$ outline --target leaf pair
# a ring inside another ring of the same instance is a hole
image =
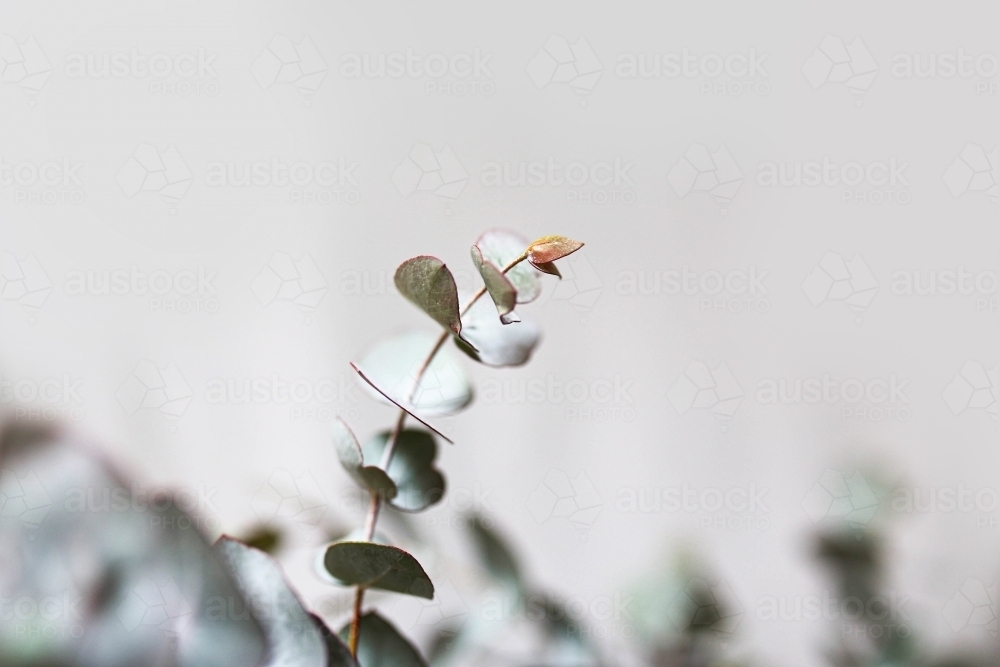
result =
[[[514,303],[528,303],[536,299],[541,293],[540,272],[562,277],[553,262],[581,249],[584,243],[556,235],[542,237],[530,243],[514,231],[502,229],[494,229],[483,234],[472,248],[473,260],[479,270],[484,282],[502,317],[512,309]],[[505,274],[501,270],[523,257],[529,262],[527,266],[520,263],[513,267]]]
[[[559,277],[562,277],[555,265],[555,261],[575,252],[583,247],[583,243],[566,237],[555,235],[550,235],[538,239],[530,244],[527,251],[529,263],[540,271]]]
[[[334,423],[334,438],[341,464],[359,485],[382,498],[400,510],[414,512],[422,510],[437,502],[443,497],[445,486],[444,476],[434,465],[437,453],[437,445],[432,435],[424,430],[406,429],[398,434],[392,457],[387,472],[378,466],[364,464],[366,459],[375,461],[380,460],[390,436],[388,431],[378,434],[362,448],[350,428],[339,418]]]

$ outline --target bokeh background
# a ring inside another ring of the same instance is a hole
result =
[[[433,254],[448,262],[464,290],[478,287],[467,250],[483,230],[502,225],[534,237],[558,232],[587,242],[522,316],[541,323],[546,337],[526,368],[498,370],[466,364],[478,394],[472,410],[436,423],[457,442],[439,455],[450,491],[433,511],[385,527],[410,538],[443,595],[436,614],[461,617],[468,553],[462,521],[471,511],[490,516],[516,546],[533,581],[582,610],[578,617],[610,651],[635,635],[631,612],[605,609],[684,559],[699,563],[739,616],[724,641],[733,654],[778,665],[818,665],[841,617],[767,612],[831,594],[833,585],[813,557],[815,536],[833,521],[882,531],[902,626],[939,650],[995,638],[1000,546],[1000,451],[997,434],[997,156],[999,84],[995,5],[983,1],[917,7],[910,3],[524,3],[233,1],[5,2],[0,3],[0,253],[2,401],[12,419],[64,422],[107,450],[147,490],[170,487],[189,499],[209,535],[244,534],[262,524],[280,526],[287,539],[280,556],[302,597],[332,622],[345,616],[348,597],[314,574],[315,549],[333,534],[360,526],[365,511],[335,457],[330,423],[339,414],[364,435],[390,425],[395,412],[367,398],[347,366],[383,335],[434,325],[395,292],[391,272],[410,255]],[[376,598],[408,633],[426,637],[436,623],[420,603]]]

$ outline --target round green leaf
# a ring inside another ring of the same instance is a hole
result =
[[[361,667],[427,667],[427,664],[413,645],[390,623],[373,611],[362,616],[360,623],[357,652],[357,658]],[[349,622],[340,632],[341,637],[346,642],[350,631]]]
[[[344,468],[358,484],[381,497],[391,500],[397,493],[396,487],[389,475],[379,467],[371,465],[366,467],[361,447],[354,434],[346,423],[338,417],[333,424],[333,435],[339,459]]]
[[[433,600],[434,592],[433,585],[426,573],[413,556],[403,550],[396,547],[368,542],[350,541],[341,541],[333,544],[328,548],[324,557],[324,566],[329,573],[342,584],[351,586],[355,585],[392,591]]]
[[[424,332],[411,332],[395,336],[381,342],[362,358],[358,365],[370,380],[400,404],[421,415],[434,416],[454,414],[469,404],[472,399],[472,389],[461,367],[447,349],[440,349],[423,375],[411,401],[409,397],[421,365],[437,341],[437,336]],[[364,389],[377,399],[389,403],[376,390],[364,384]]]
[[[394,280],[397,289],[408,299],[423,310],[437,322],[457,335],[461,333],[461,324],[457,288],[454,278],[449,270],[441,260],[430,256],[418,256],[405,261],[396,270]]]
[[[414,429],[405,429],[398,435],[391,462],[388,468],[388,474],[398,490],[397,495],[389,503],[401,510],[413,512],[422,510],[436,503],[443,497],[445,488],[445,479],[434,463],[437,453],[437,445],[432,434],[426,431]],[[364,453],[373,460],[380,459],[391,433],[387,431],[377,435],[364,446]]]
[[[493,229],[484,233],[475,243],[484,259],[491,262],[501,270],[524,253],[529,245],[529,241],[516,232],[506,229]],[[522,262],[504,274],[517,291],[517,303],[528,303],[538,298],[542,292],[541,273],[526,262]]]
[[[461,339],[455,338],[456,345],[470,357],[484,364],[497,367],[518,366],[528,362],[534,349],[541,340],[541,330],[530,321],[521,321],[506,325],[498,321],[488,303],[480,298],[465,315],[464,338],[476,348],[474,350]]]

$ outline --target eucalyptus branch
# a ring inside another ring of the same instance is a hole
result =
[[[407,397],[406,403],[412,403],[424,375],[432,362],[451,334],[444,330],[439,336],[434,345],[419,367]],[[360,635],[360,625],[365,587],[359,585],[356,589],[349,636],[349,649],[356,658],[357,645]],[[388,471],[401,432],[408,414],[406,410],[400,410],[397,420],[383,452],[379,467],[383,470]],[[381,506],[381,494],[372,491],[369,509],[366,519],[365,541],[372,541],[376,528]],[[460,315],[465,315],[478,300],[487,293],[487,288],[484,284],[460,310]],[[500,270],[504,275],[529,257],[526,251]]]
[[[367,464],[364,450],[348,425],[338,418],[334,435],[340,462],[357,483],[369,491],[370,503],[361,540],[341,540],[328,546],[323,560],[326,570],[339,582],[356,587],[348,633],[348,649],[356,658],[364,628],[366,651],[377,651],[382,641],[407,642],[376,613],[363,614],[364,595],[368,587],[434,599],[434,585],[417,560],[404,550],[374,541],[382,505],[387,502],[404,511],[422,511],[442,498],[445,477],[433,466],[437,446],[434,436],[451,441],[415,412],[420,385],[450,336],[460,339],[459,349],[480,363],[500,367],[525,364],[541,336],[537,326],[526,324],[507,328],[518,319],[513,311],[517,304],[529,302],[540,294],[542,274],[560,275],[553,262],[577,250],[584,244],[561,236],[543,237],[530,244],[507,230],[492,230],[482,235],[472,249],[472,260],[483,279],[484,285],[461,307],[453,274],[441,260],[424,254],[405,261],[397,269],[393,279],[400,293],[444,328],[417,366],[411,364],[415,339],[403,335],[385,342],[373,352],[372,377],[352,362],[352,367],[374,392],[400,409],[392,431],[377,435],[373,446],[381,448],[378,465]],[[463,408],[471,399],[471,389],[461,372],[451,386],[442,385],[444,414]],[[379,371],[396,378],[415,368],[411,384],[401,399],[380,388]],[[473,313],[467,334],[462,319],[486,293],[494,301],[499,321]],[[526,260],[534,269],[517,273],[513,282],[506,274]],[[405,454],[409,463],[390,474],[394,456]],[[404,430],[408,416],[421,423],[427,430]],[[413,648],[415,664],[423,663]],[[527,248],[511,260],[518,248]]]

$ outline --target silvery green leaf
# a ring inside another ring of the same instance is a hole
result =
[[[529,241],[516,232],[506,229],[491,229],[480,236],[475,243],[484,258],[502,270],[528,250]],[[542,290],[542,274],[527,262],[522,262],[504,274],[517,291],[517,303],[528,303],[538,298]]]
[[[423,374],[419,384],[415,386],[415,381],[421,365],[436,343],[437,336],[423,332],[409,332],[383,340],[367,353],[357,364],[369,379],[397,402],[424,416],[436,416],[454,414],[469,404],[472,399],[472,389],[464,372],[448,349],[442,348]],[[386,400],[375,390],[365,384],[365,390],[379,400]]]
[[[443,475],[434,465],[437,452],[437,445],[432,434],[425,431],[413,429],[404,429],[398,436],[388,470],[389,475],[398,490],[398,494],[390,501],[391,505],[401,510],[413,512],[422,510],[438,502],[444,494],[445,482]],[[364,446],[365,454],[371,458],[381,457],[391,432],[386,431],[377,435]]]
[[[476,349],[470,347],[462,340],[455,338],[456,345],[470,357],[486,365],[500,367],[522,365],[528,361],[534,349],[541,340],[541,330],[530,321],[522,321],[506,325],[498,321],[489,303],[480,298],[464,316],[465,327],[464,331],[465,339],[472,343]]]
[[[508,324],[516,320],[512,313],[517,301],[517,292],[514,286],[501,270],[489,260],[484,258],[480,249],[476,246],[472,246],[471,253],[473,261],[483,280],[488,293],[496,306],[502,324]]]
[[[129,667],[148,665],[243,667],[260,664],[266,652],[264,634],[258,622],[248,615],[228,613],[229,608],[244,610],[247,603],[225,567],[197,528],[199,521],[180,510],[169,496],[157,497],[154,510],[149,498],[133,497],[131,490],[137,488],[71,436],[56,430],[30,428],[19,425],[7,428],[0,438],[0,497],[7,499],[0,515],[0,545],[4,545],[4,568],[17,576],[0,577],[0,599],[41,598],[84,601],[76,614],[36,615],[27,620],[0,614],[0,665],[19,665]]]

